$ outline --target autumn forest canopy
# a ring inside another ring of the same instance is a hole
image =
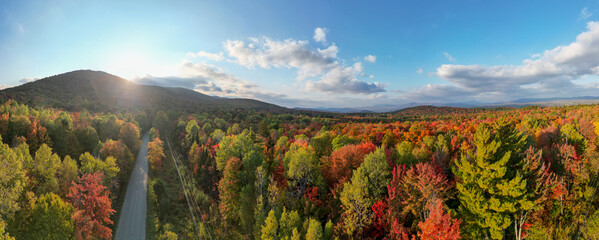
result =
[[[143,146],[141,139],[147,133],[149,170],[147,202],[146,239],[157,239],[321,239],[599,239],[599,199],[596,195],[599,182],[599,105],[582,105],[557,107],[483,108],[418,107],[390,113],[339,114],[292,110],[256,101],[218,99],[207,96],[171,94],[174,89],[136,85],[128,86],[136,95],[121,95],[119,88],[88,78],[58,90],[36,95],[48,81],[73,81],[58,76],[0,92],[4,99],[0,109],[0,239],[111,239],[114,235],[136,157]],[[148,90],[163,97],[154,109],[145,102]],[[73,95],[78,101],[64,100]]]

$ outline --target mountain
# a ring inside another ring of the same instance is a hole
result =
[[[16,87],[0,90],[0,99],[4,100],[13,99],[31,106],[41,106],[59,108],[76,111],[84,109],[103,112],[116,111],[124,109],[137,109],[141,110],[148,109],[175,110],[189,112],[227,110],[233,110],[238,109],[277,112],[294,112],[298,111],[251,99],[237,99],[217,98],[205,95],[195,91],[183,88],[174,88],[135,84],[123,78],[100,71],[78,70],[57,75],[24,84]]]
[[[442,107],[461,108],[486,108],[511,107],[542,106],[540,107],[560,106],[582,104],[594,104],[599,103],[599,96],[581,96],[583,97],[559,98],[524,98],[506,102],[486,103],[472,101],[468,102],[450,103],[430,103],[414,102],[399,104],[383,104],[360,107],[334,108],[319,107],[317,108],[298,108],[296,109],[338,113],[362,113],[366,112],[381,113],[397,113],[404,109],[408,109],[418,107],[426,107],[418,110],[426,110],[426,108],[435,107],[444,108]],[[449,108],[443,110],[449,110]]]

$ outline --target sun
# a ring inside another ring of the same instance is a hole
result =
[[[108,72],[122,77],[129,80],[143,76],[151,75],[154,76],[167,76],[176,74],[177,69],[169,64],[161,62],[161,57],[147,51],[143,51],[139,49],[131,48],[122,48],[116,51],[107,59],[106,66],[102,67]]]

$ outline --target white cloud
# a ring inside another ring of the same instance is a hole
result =
[[[376,62],[377,57],[373,55],[368,55],[364,57],[364,61],[365,60],[372,63]]]
[[[362,64],[358,62],[352,66],[348,67],[338,61],[337,56],[339,51],[338,47],[334,44],[325,49],[314,49],[305,41],[292,39],[280,40],[273,40],[267,37],[263,37],[259,39],[250,39],[249,43],[237,40],[228,40],[224,42],[224,47],[231,61],[246,67],[251,68],[259,67],[267,69],[272,67],[277,68],[297,69],[297,80],[302,81],[307,79],[316,77],[321,78],[317,81],[312,81],[306,82],[306,89],[332,93],[357,93],[366,94],[384,91],[384,86],[379,83],[368,83],[357,79],[363,72]]]
[[[317,42],[326,43],[326,34],[327,30],[326,28],[322,28],[318,27],[314,30],[314,34],[313,39]]]
[[[203,51],[200,51],[196,53],[188,52],[186,56],[196,58],[196,57],[201,58],[206,58],[215,61],[220,61],[224,60],[223,52],[217,53],[219,54],[213,53],[211,53]]]
[[[596,87],[597,83],[585,84],[579,84],[572,81],[587,75],[599,75],[599,22],[588,22],[586,31],[578,35],[575,41],[567,45],[559,46],[525,60],[519,65],[496,65],[492,66],[478,65],[461,65],[445,64],[437,68],[436,75],[449,83],[430,85],[405,93],[406,96],[442,96],[448,101],[455,100],[455,93],[463,101],[473,99],[481,101],[506,100],[527,97],[543,97],[599,95],[599,91]]]
[[[583,7],[585,8],[582,8],[580,12],[579,17],[578,19],[581,20],[585,20],[592,16],[593,15],[590,11],[589,12],[587,7]]]
[[[416,71],[418,74],[422,74],[423,73],[423,69],[419,67],[418,66]]]
[[[40,79],[41,78],[37,78],[35,77],[33,78],[24,78],[20,80],[19,81],[20,84],[25,84],[27,83],[36,81]]]
[[[306,84],[308,90],[313,90],[332,93],[340,93],[369,94],[373,93],[384,92],[384,85],[380,83],[368,83],[357,79],[363,69],[362,65],[358,62],[352,66],[348,67],[337,66],[325,74],[320,80],[315,82],[309,80]]]
[[[4,84],[0,84],[0,90],[12,87],[13,86],[11,86]]]
[[[189,61],[184,61],[180,66],[179,75],[163,77],[146,76],[132,80],[139,84],[163,86],[166,87],[181,87],[191,89],[209,95],[214,95],[223,97],[248,98],[271,101],[274,99],[281,99],[287,96],[283,94],[277,94],[265,92],[259,89],[259,86],[248,81],[240,79],[233,75],[225,72],[214,65],[202,63],[193,63]]]
[[[457,61],[453,56],[446,52],[443,52],[443,54],[448,60],[452,62],[456,62]]]

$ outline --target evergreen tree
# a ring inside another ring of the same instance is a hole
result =
[[[476,148],[476,152],[463,153],[453,169],[457,179],[458,198],[461,203],[460,210],[467,232],[475,238],[485,238],[500,239],[504,238],[506,229],[512,224],[513,214],[522,209],[531,208],[532,203],[527,197],[527,181],[522,174],[521,153],[525,145],[525,137],[510,125],[505,123],[499,123],[494,129],[485,124],[479,125],[474,136],[474,141]]]

